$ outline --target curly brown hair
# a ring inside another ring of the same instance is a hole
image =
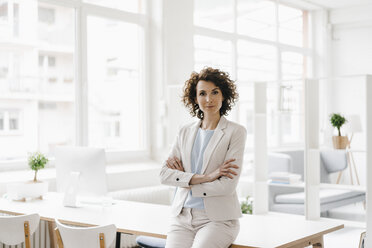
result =
[[[196,102],[196,89],[197,85],[200,80],[211,82],[217,86],[221,91],[223,96],[223,100],[222,105],[220,109],[220,116],[227,115],[227,114],[238,99],[238,95],[234,81],[229,78],[229,74],[218,69],[215,69],[210,67],[206,67],[198,73],[193,71],[190,77],[186,82],[183,89],[183,93],[182,100],[184,104],[189,110],[189,111],[192,116],[196,116],[203,121],[204,115],[203,111],[199,107],[199,106]]]

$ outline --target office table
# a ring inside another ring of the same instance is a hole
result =
[[[108,206],[100,205],[90,205],[86,204],[76,208],[62,207],[62,194],[50,192],[41,200],[36,200],[24,202],[11,201],[4,198],[0,198],[0,212],[15,215],[23,214],[38,213],[42,220],[53,222],[55,218],[59,219],[63,223],[84,226],[115,224],[118,232],[165,238],[170,221],[170,207],[168,206],[127,201],[118,201],[113,205]],[[311,245],[315,247],[323,247],[323,235],[337,230],[343,228],[343,225],[318,221],[307,221],[300,219],[284,218],[280,216],[262,215],[245,215],[240,220],[240,233],[231,248],[236,248],[271,247],[290,248],[305,247]]]

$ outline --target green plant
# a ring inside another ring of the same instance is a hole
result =
[[[334,113],[330,115],[330,121],[333,127],[336,127],[338,130],[338,136],[341,136],[341,132],[340,130],[341,126],[347,122],[347,121],[344,116],[341,115],[336,113]]]
[[[45,166],[49,161],[47,157],[43,154],[39,152],[35,152],[31,154],[30,154],[28,158],[28,165],[29,165],[31,169],[35,171],[35,173],[33,181],[36,182],[37,180],[37,174],[38,170],[43,169]]]
[[[241,210],[243,214],[252,214],[253,210],[253,200],[249,197],[251,196],[247,196],[245,200],[241,202]]]

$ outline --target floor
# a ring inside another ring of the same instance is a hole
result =
[[[359,245],[361,233],[365,231],[365,211],[363,203],[357,203],[346,206],[338,208],[333,209],[328,213],[328,217],[320,219],[323,221],[333,221],[339,224],[344,224],[344,228],[334,232],[324,235],[324,248],[359,248]],[[291,215],[290,214],[291,218],[296,218],[300,216],[296,215]],[[273,212],[269,213],[277,215],[283,213]],[[283,214],[287,217],[289,215]],[[303,218],[303,216],[300,217]]]
[[[363,228],[360,228],[345,226],[345,228],[332,233],[328,234],[324,236],[324,247],[327,248],[358,248],[359,246],[360,237],[361,233],[365,231]]]
[[[333,209],[331,212],[330,210],[328,217],[335,219],[341,219],[345,220],[344,222],[345,228],[329,234],[325,235],[324,240],[324,248],[359,248],[360,237],[361,233],[365,231],[365,211],[363,203],[359,203]]]

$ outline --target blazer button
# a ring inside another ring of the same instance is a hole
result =
[[[179,181],[179,178],[176,178],[176,181]]]
[[[204,196],[206,196],[206,193],[203,193]]]

